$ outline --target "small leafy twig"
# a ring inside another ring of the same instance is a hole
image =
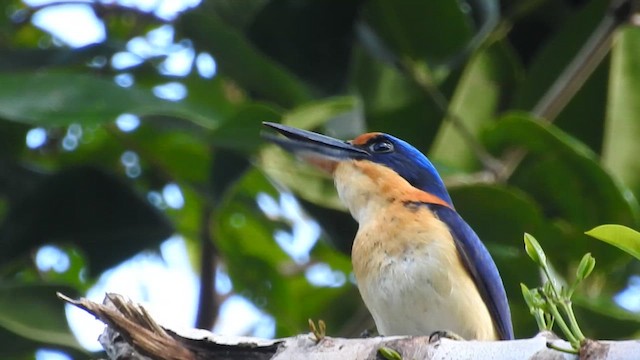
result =
[[[384,346],[378,349],[378,354],[379,354],[384,358],[388,360],[402,360],[402,358],[401,354],[397,351],[389,347]]]
[[[525,249],[530,258],[541,268],[547,280],[543,286],[530,290],[526,285],[521,284],[522,294],[540,330],[551,330],[553,323],[557,324],[571,345],[573,349],[560,349],[550,344],[548,346],[557,350],[573,353],[577,353],[586,339],[579,326],[572,308],[571,297],[579,284],[590,275],[595,266],[595,260],[590,253],[585,254],[579,264],[574,282],[568,287],[561,285],[552,274],[545,254],[542,248],[535,238],[529,234],[524,234]]]
[[[322,320],[318,320],[318,324],[316,327],[316,325],[312,319],[308,319],[309,327],[315,339],[315,342],[318,343],[323,340],[326,336],[326,325],[324,321]]]

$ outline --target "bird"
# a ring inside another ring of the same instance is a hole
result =
[[[263,137],[333,177],[338,196],[358,223],[358,228],[352,247],[351,258],[357,286],[364,303],[370,312],[380,335],[420,335],[449,334],[470,340],[509,340],[514,338],[510,310],[504,286],[496,265],[485,246],[474,231],[456,211],[443,181],[434,166],[427,157],[409,143],[386,133],[372,132],[363,134],[349,141],[344,141],[317,133],[271,122],[262,123],[281,135],[263,132]]]

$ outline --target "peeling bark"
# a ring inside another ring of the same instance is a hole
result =
[[[396,350],[404,359],[417,359],[434,360],[457,359],[498,360],[509,359],[562,360],[584,359],[595,360],[628,360],[640,358],[640,341],[587,341],[580,351],[580,356],[554,350],[547,347],[548,342],[559,348],[571,348],[567,342],[557,339],[551,333],[542,333],[533,338],[508,341],[482,342],[478,341],[456,341],[445,339],[430,341],[428,336],[407,337],[403,336],[350,339],[325,337],[319,341],[311,334],[271,340],[257,338],[221,336],[205,330],[193,329],[180,332],[166,329],[157,324],[142,307],[116,294],[107,294],[103,305],[84,299],[74,300],[58,293],[60,298],[90,313],[107,325],[99,339],[110,360],[202,360],[206,359],[227,360],[245,359],[260,360],[310,359],[314,360],[337,359],[382,359],[377,352],[382,346]]]

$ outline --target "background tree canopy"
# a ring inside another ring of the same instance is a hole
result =
[[[539,239],[557,273],[570,280],[583,253],[591,252],[598,261],[594,273],[574,297],[585,335],[595,338],[626,338],[638,335],[640,315],[614,302],[614,296],[638,279],[639,263],[619,250],[582,234],[603,223],[616,223],[639,229],[640,161],[640,30],[627,22],[633,9],[631,2],[568,0],[369,1],[317,0],[206,0],[170,19],[148,10],[106,1],[88,4],[107,31],[105,41],[77,48],[63,43],[31,24],[40,11],[65,3],[28,6],[17,0],[1,2],[0,37],[0,358],[33,358],[34,348],[56,347],[80,358],[87,358],[68,329],[61,302],[55,298],[55,291],[79,296],[94,283],[98,275],[143,250],[154,249],[175,232],[186,238],[194,268],[202,275],[198,326],[208,328],[214,324],[222,298],[214,293],[215,269],[227,269],[235,293],[244,295],[276,318],[276,337],[308,331],[307,319],[325,319],[331,336],[355,336],[372,324],[351,281],[322,286],[311,284],[304,273],[317,264],[348,280],[351,269],[348,253],[357,226],[338,201],[330,180],[259,139],[262,121],[280,122],[346,139],[365,131],[386,131],[410,142],[429,155],[447,182],[457,209],[486,243],[500,269],[509,295],[517,337],[532,336],[537,330],[520,293],[519,283],[537,284],[540,275],[523,250],[522,234],[529,231]],[[293,192],[307,214],[324,229],[308,259],[293,259],[274,239],[274,234],[297,236],[292,219],[262,210],[255,200],[260,196],[275,202],[285,188]],[[151,38],[160,27],[174,31],[172,47],[186,51],[190,69],[181,74],[171,73],[169,56],[152,48],[137,53],[132,45]],[[38,270],[32,254],[44,244],[56,244],[68,254],[71,264],[64,272]],[[169,184],[181,190],[185,202],[176,209],[151,196]],[[599,42],[590,37],[598,32],[612,35]],[[562,73],[572,61],[578,71]]]

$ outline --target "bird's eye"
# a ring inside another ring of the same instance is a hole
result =
[[[374,143],[370,145],[370,150],[375,153],[386,153],[394,151],[394,147],[392,143],[390,141],[386,140],[383,140],[375,142]]]

